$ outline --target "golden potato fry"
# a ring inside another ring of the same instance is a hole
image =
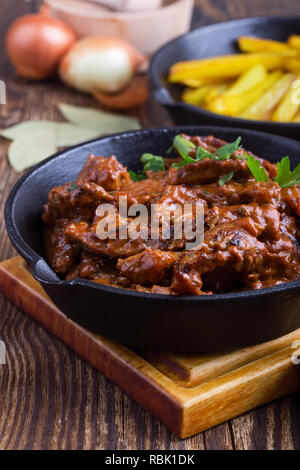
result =
[[[186,103],[198,106],[200,106],[203,102],[204,97],[206,93],[210,90],[211,86],[207,85],[208,86],[204,86],[197,88],[189,88],[185,89],[182,95],[182,101]]]
[[[246,109],[255,102],[269,89],[282,77],[283,73],[279,71],[275,71],[268,75],[261,81],[247,91],[243,93],[234,95],[229,93],[230,89],[218,98],[209,103],[207,107],[210,111],[231,116],[235,116],[239,114]]]
[[[300,76],[298,76],[297,80],[293,82],[283,99],[276,109],[272,116],[272,120],[278,122],[291,122],[297,113],[300,108],[300,101],[299,90],[297,94],[297,82],[298,84],[298,91],[300,88]]]
[[[300,35],[291,35],[288,39],[288,41],[287,42],[290,47],[295,49],[299,51],[300,51]]]
[[[196,80],[190,79],[186,79],[181,82],[182,84],[187,86],[191,88],[199,88],[206,84],[204,80]]]
[[[300,112],[298,112],[294,118],[292,122],[295,123],[300,123]]]
[[[228,86],[227,84],[222,84],[218,85],[215,85],[210,88],[205,95],[203,101],[204,106],[208,106],[207,105],[210,101],[215,99],[221,95],[227,90]]]
[[[229,84],[233,81],[228,79],[226,80],[222,77],[216,77],[212,79],[193,79],[185,78],[180,81],[181,84],[187,86],[191,88],[200,88],[201,86],[210,85],[215,85],[222,84],[226,83]]]
[[[226,95],[230,96],[239,95],[249,91],[255,86],[267,77],[268,73],[266,68],[261,64],[260,64],[253,67],[240,76],[234,84],[226,91]]]
[[[221,78],[225,79],[237,77],[248,70],[252,67],[259,64],[265,66],[268,70],[272,70],[285,67],[286,56],[281,54],[269,53],[258,53],[256,54],[242,54],[223,56],[213,58],[183,62],[178,63],[172,66],[169,76],[169,81],[172,83],[181,82],[185,79],[201,80],[205,79],[207,80],[217,78]]]
[[[287,58],[284,66],[286,70],[297,75],[300,73],[300,58]]]
[[[254,103],[239,116],[245,119],[255,119],[262,120],[270,118],[270,113],[277,105],[286,93],[297,76],[288,73],[282,77],[268,90]]]
[[[247,36],[243,36],[238,38],[238,44],[241,51],[246,52],[270,52],[287,55],[288,56],[294,56],[298,55],[298,52],[294,50],[288,44],[281,42],[273,40],[265,39],[254,37]]]
[[[196,89],[189,88],[184,90],[182,96],[182,100],[186,103],[191,104],[197,106],[205,106],[210,100],[215,98],[225,91],[228,86],[229,85],[224,84],[220,85],[205,85]]]

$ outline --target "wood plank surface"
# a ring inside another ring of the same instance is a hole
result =
[[[251,412],[189,439],[181,440],[168,431],[165,427],[102,375],[1,296],[0,301],[0,338],[5,342],[7,349],[7,364],[0,367],[0,449],[200,449],[300,449],[300,395],[293,395]],[[6,81],[8,96],[7,106],[0,106],[0,128],[5,127],[24,119],[37,118],[60,119],[55,104],[64,101],[77,104],[94,105],[93,99],[68,90],[57,81],[33,84],[27,83],[16,76],[4,53],[3,42],[6,29],[15,17],[37,9],[40,2],[33,0],[0,0],[0,79]],[[194,17],[194,26],[230,18],[261,15],[300,15],[300,1],[294,0],[196,0],[197,7]],[[3,217],[4,204],[10,189],[19,176],[10,169],[6,159],[7,143],[0,141],[0,261],[15,254],[6,234]],[[148,117],[144,110],[133,111],[147,124]],[[162,120],[161,113],[157,108],[157,117]]]
[[[0,263],[0,291],[12,302],[50,332],[60,339],[80,356],[119,386],[147,410],[165,424],[167,428],[180,437],[190,437],[200,432],[205,431],[245,412],[284,396],[300,392],[300,378],[299,367],[291,361],[293,354],[298,352],[293,349],[294,342],[300,342],[300,329],[273,341],[225,354],[196,356],[172,355],[166,352],[147,354],[140,350],[134,350],[90,332],[67,318],[53,303],[38,282],[34,280],[26,263],[21,257],[14,257]]]

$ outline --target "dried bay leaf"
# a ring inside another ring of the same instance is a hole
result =
[[[20,172],[40,162],[55,153],[57,148],[56,145],[56,134],[55,129],[51,128],[46,129],[35,129],[30,132],[24,133],[13,141],[8,150],[8,159],[10,164],[15,171]]]
[[[0,135],[4,138],[9,140],[13,140],[18,138],[22,136],[26,133],[30,133],[37,130],[46,130],[54,128],[56,123],[49,121],[25,121],[20,123],[6,129],[0,131]]]
[[[62,103],[59,106],[60,111],[67,120],[79,125],[89,127],[96,127],[101,133],[108,134],[133,130],[140,129],[141,127],[138,120],[136,118],[97,110],[92,108],[80,107]]]
[[[103,134],[98,129],[91,127],[91,128],[80,126],[70,123],[57,123],[56,128],[56,132],[57,146],[60,147],[70,146],[77,145],[96,138],[101,136]]]
[[[14,140],[34,131],[39,131],[53,129],[56,134],[56,143],[57,147],[73,146],[96,138],[101,136],[101,132],[93,127],[89,128],[80,126],[70,123],[64,123],[48,121],[26,121],[21,123],[1,131],[0,130],[0,135],[5,138],[10,140]]]

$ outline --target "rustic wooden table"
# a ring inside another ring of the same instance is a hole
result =
[[[0,338],[6,343],[8,364],[0,367],[0,449],[179,449],[300,449],[300,396],[292,396],[258,409],[190,439],[180,440],[166,430],[164,426],[146,412],[112,383],[1,296],[0,301]],[[70,91],[57,81],[34,84],[25,82],[17,77],[4,52],[3,41],[7,27],[16,16],[37,10],[40,0],[1,0],[0,11],[0,79],[5,81],[7,86],[8,104],[0,107],[0,128],[5,127],[25,119],[35,118],[60,119],[55,104],[64,101],[77,104],[94,105],[93,100]],[[197,0],[194,21],[195,26],[215,21],[244,16],[300,14],[300,2],[295,0],[208,0]],[[7,144],[1,140],[0,147],[0,261],[12,256],[15,252],[6,234],[3,215],[4,203],[11,188],[20,176],[8,166],[6,156]]]

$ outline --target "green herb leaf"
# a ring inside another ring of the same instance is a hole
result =
[[[137,172],[137,173],[133,171],[129,170],[128,172],[131,178],[134,182],[136,182],[146,179],[146,175],[145,174],[141,172]]]
[[[201,160],[206,158],[215,159],[215,156],[209,152],[207,151],[203,148],[199,146],[197,149],[196,154],[196,161],[201,161]]]
[[[188,158],[189,157],[189,153],[196,148],[195,144],[194,144],[190,141],[184,138],[180,135],[177,135],[174,139],[173,147],[174,145],[174,147],[183,159],[184,160]]]
[[[141,158],[140,161],[145,164],[144,165],[144,169],[143,170],[145,174],[147,170],[148,171],[155,172],[164,171],[165,168],[164,161],[163,157],[154,155],[149,153],[144,153]]]
[[[265,168],[261,167],[259,161],[252,156],[253,155],[248,155],[247,159],[247,163],[250,171],[254,177],[257,181],[266,182],[268,181],[268,177]]]
[[[300,164],[298,164],[296,168],[291,172],[290,169],[290,161],[288,156],[287,156],[281,159],[281,161],[277,163],[277,174],[275,180],[282,188],[288,187],[299,183],[300,177]]]
[[[197,147],[191,142],[179,135],[174,138],[173,146],[177,151],[182,158],[182,162],[172,164],[172,168],[180,168],[190,163],[195,163],[200,161],[206,158],[218,160],[226,160],[231,158],[234,152],[240,149],[241,137],[239,137],[233,142],[225,145],[221,147],[213,154],[206,150],[201,146]],[[196,158],[189,157],[190,151],[196,149]],[[244,157],[237,156],[237,158],[246,158]]]
[[[215,153],[215,155],[216,159],[221,160],[226,160],[231,158],[234,152],[240,149],[241,148],[240,144],[242,139],[240,138],[242,137],[239,137],[233,142],[225,145],[219,148]]]
[[[221,178],[219,180],[219,185],[221,186],[228,182],[232,179],[234,175],[234,171],[231,171],[231,172],[225,175]]]

